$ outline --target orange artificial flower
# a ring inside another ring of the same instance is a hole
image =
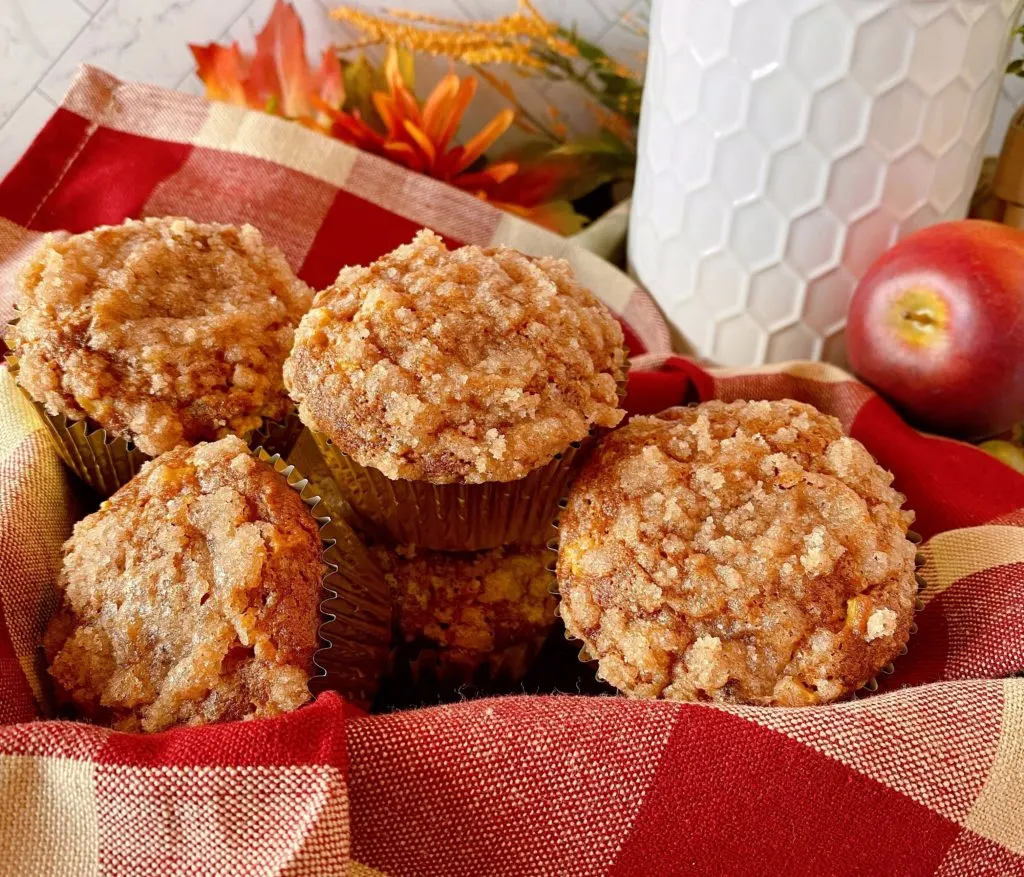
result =
[[[398,48],[390,47],[384,69],[385,91],[372,91],[368,107],[378,118],[366,119],[358,109],[345,108],[344,69],[332,50],[325,51],[319,70],[312,70],[306,58],[302,25],[292,6],[277,0],[268,23],[256,38],[256,52],[251,56],[244,55],[237,46],[191,46],[208,97],[284,116],[421,173],[443,181],[561,233],[577,231],[583,221],[566,201],[545,202],[543,195],[552,198],[556,189],[550,168],[523,169],[517,161],[505,160],[485,165],[483,155],[515,121],[514,109],[502,109],[478,132],[461,145],[452,145],[466,110],[477,91],[477,78],[446,74],[422,103],[416,98],[404,76]]]
[[[336,110],[324,104],[321,108],[334,122],[332,133],[364,150],[385,156],[411,169],[466,189],[477,187],[481,180],[503,182],[518,171],[516,162],[500,162],[468,174],[469,169],[512,124],[515,112],[505,108],[463,145],[451,145],[461,123],[462,117],[476,92],[477,82],[475,78],[462,79],[451,72],[441,79],[422,106],[409,88],[401,74],[397,51],[391,47],[385,65],[385,78],[389,91],[372,93],[372,101],[384,129],[380,133],[357,114]]]
[[[256,52],[251,56],[242,54],[236,41],[231,46],[209,45],[189,45],[197,65],[197,74],[204,84],[209,98],[248,107],[302,122],[329,131],[330,124],[317,107],[341,108],[345,98],[341,64],[331,48],[324,51],[319,69],[312,70],[307,60],[303,27],[293,7],[282,0],[277,0],[267,23],[256,37]]]

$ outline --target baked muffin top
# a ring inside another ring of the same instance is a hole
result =
[[[331,287],[319,293],[297,331],[294,349],[285,367],[285,382],[305,424],[328,436],[360,464],[375,467],[390,478],[465,483],[515,480],[544,464],[595,428],[616,426],[625,413],[618,408],[617,381],[625,376],[626,359],[621,328],[606,307],[575,279],[567,262],[552,258],[531,258],[510,248],[467,246],[450,252],[437,234],[424,229],[412,240],[368,267],[345,268]]]
[[[506,548],[473,554],[455,554],[400,547],[394,550],[378,546],[373,551],[391,588],[402,638],[409,643],[427,643],[447,652],[449,656],[471,664],[492,652],[529,640],[551,628],[555,619],[554,575],[547,569],[554,555],[544,547],[519,549]]]
[[[19,275],[21,320],[10,334],[9,343],[20,359],[17,381],[52,414],[79,420],[87,417],[116,436],[131,440],[146,454],[155,455],[182,444],[243,433],[259,425],[262,417],[281,418],[291,406],[283,387],[281,369],[292,343],[295,326],[312,301],[312,291],[294,276],[281,252],[265,244],[256,228],[196,223],[188,219],[170,217],[135,220],[62,239],[49,235]]]
[[[601,441],[572,488],[561,522],[558,576],[565,625],[599,661],[601,676],[619,689],[635,696],[764,704],[799,705],[834,701],[870,679],[900,652],[908,638],[915,596],[914,547],[905,537],[913,515],[900,509],[905,498],[890,487],[892,478],[857,441],[844,435],[838,421],[810,406],[787,400],[778,402],[710,402],[691,408],[674,408],[654,417],[639,417]]]
[[[272,716],[298,707],[309,698],[307,683],[313,672],[313,653],[317,647],[323,566],[318,525],[298,494],[274,469],[253,457],[242,440],[228,436],[220,441],[173,450],[144,465],[138,475],[77,525],[67,543],[58,585],[62,601],[45,634],[44,645],[56,687],[85,717],[124,730],[158,731],[172,726]]]

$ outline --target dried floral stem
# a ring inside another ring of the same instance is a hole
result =
[[[634,72],[577,33],[545,19],[530,0],[520,0],[519,9],[514,13],[489,21],[465,21],[400,10],[388,10],[381,16],[344,6],[334,10],[331,15],[358,28],[366,36],[349,47],[383,44],[400,45],[410,51],[452,58],[468,64],[479,71],[486,64],[507,63],[526,75],[542,75],[552,80],[570,82],[580,87],[592,100],[621,118],[615,127],[620,134],[637,125],[642,84]],[[506,94],[530,125],[548,139],[563,139],[527,111],[520,102]]]
[[[524,105],[517,97],[513,89],[485,68],[479,65],[472,65],[472,69],[483,79],[495,88],[503,98],[512,104],[516,111],[518,125],[531,133],[539,133],[553,143],[559,143],[564,141],[564,137],[560,137]],[[528,127],[522,125],[523,119],[528,123]]]

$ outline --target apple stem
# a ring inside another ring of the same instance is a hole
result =
[[[922,310],[914,310],[908,309],[903,312],[903,319],[908,320],[923,328],[931,329],[938,325],[938,321],[929,312]]]

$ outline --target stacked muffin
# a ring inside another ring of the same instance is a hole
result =
[[[390,603],[386,585],[364,547],[346,525],[325,515],[299,475],[261,448],[277,438],[282,453],[301,427],[283,387],[282,367],[298,322],[312,301],[312,291],[296,278],[280,252],[263,244],[259,231],[171,217],[128,222],[61,239],[49,236],[21,274],[18,316],[7,335],[10,369],[42,415],[58,450],[74,471],[108,500],[79,523],[67,543],[57,587],[59,604],[43,640],[57,699],[84,717],[127,730],[157,731],[177,725],[277,715],[308,701],[320,637],[342,641],[347,662],[329,681],[354,701],[368,703],[390,640]],[[320,616],[325,586],[346,598],[327,602],[332,619]]]
[[[368,267],[344,268],[333,286],[319,293],[297,330],[295,344],[283,373],[302,422],[311,430],[338,485],[366,531],[378,540],[394,595],[401,651],[395,661],[459,682],[517,678],[550,629],[554,616],[553,581],[543,549],[560,501],[596,431],[616,426],[624,415],[618,401],[627,366],[621,328],[604,305],[576,281],[566,261],[529,257],[513,249],[469,246],[450,251],[438,235],[427,230]]]

